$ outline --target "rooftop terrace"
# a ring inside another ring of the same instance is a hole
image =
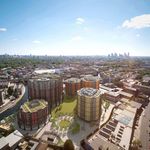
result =
[[[23,106],[22,104],[22,108],[24,112],[35,112],[41,109],[45,109],[43,108],[47,107],[47,102],[43,100],[31,100],[33,101],[28,101],[25,103],[24,104]]]
[[[83,80],[86,81],[84,80],[91,81],[97,81],[101,79],[97,76],[90,75],[86,75],[84,76],[83,76],[82,80]]]
[[[70,78],[66,80],[65,81],[65,82],[72,83],[79,83],[81,80],[77,78]]]
[[[95,96],[100,95],[100,91],[96,89],[92,88],[83,88],[77,92],[79,93],[79,94],[83,96]]]

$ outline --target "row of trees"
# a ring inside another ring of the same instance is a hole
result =
[[[5,68],[9,67],[13,68],[25,66],[30,65],[35,65],[40,63],[44,63],[43,62],[42,60],[27,58],[0,58],[0,68]]]

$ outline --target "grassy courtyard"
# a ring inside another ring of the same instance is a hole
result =
[[[58,116],[69,115],[74,115],[74,113],[76,106],[77,101],[76,98],[72,98],[66,97],[64,98],[64,102],[59,106],[54,109],[53,109],[52,113],[52,117],[55,118],[60,117]]]
[[[66,120],[62,120],[62,122],[61,120],[59,124],[60,128],[66,128],[70,125],[70,121]]]

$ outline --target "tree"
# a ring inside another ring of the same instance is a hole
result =
[[[73,144],[71,140],[69,139],[65,141],[64,146],[64,150],[74,150],[75,149]]]
[[[132,150],[139,150],[139,148],[141,145],[141,141],[139,139],[135,139],[132,143]]]
[[[18,94],[17,89],[15,89],[13,95],[15,98],[18,98]]]
[[[105,110],[105,113],[108,108],[109,108],[110,104],[108,101],[105,101],[105,104],[103,106]]]
[[[13,90],[10,86],[7,91],[7,92],[10,96],[11,94],[12,96]]]

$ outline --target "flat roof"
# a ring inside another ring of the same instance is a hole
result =
[[[14,131],[14,132],[10,134],[5,138],[7,142],[8,142],[10,147],[11,147],[18,142],[23,138],[23,135],[17,130]]]
[[[120,95],[118,92],[113,92],[109,91],[105,93],[114,97],[116,97]]]
[[[129,102],[130,100],[126,98],[121,98],[120,100],[121,102],[129,104]]]
[[[128,89],[132,91],[137,91],[137,89],[132,87],[126,86],[125,85],[125,89]]]
[[[97,76],[89,75],[84,75],[82,79],[80,80],[89,81],[99,81],[101,79]]]
[[[100,84],[100,89],[103,89],[108,91],[112,91],[113,89],[114,88],[110,88]]]
[[[131,107],[132,106],[128,106],[123,110],[119,112],[118,110],[118,113],[114,118],[114,119],[119,120],[117,121],[123,124],[132,128],[133,124],[134,116],[135,118],[136,109]],[[117,111],[115,112],[116,114],[117,112]]]
[[[119,91],[120,94],[124,96],[130,97],[130,98],[134,95],[123,91]]]
[[[131,106],[138,109],[141,108],[142,104],[134,101],[131,101],[130,104]]]
[[[47,105],[48,103],[44,100],[40,99],[42,100],[34,100],[28,101],[23,104],[21,108],[22,108],[24,112],[35,112],[41,109],[43,109],[48,106]]]
[[[38,74],[49,73],[55,73],[55,69],[36,69],[34,72]]]
[[[101,92],[99,90],[92,88],[83,88],[79,90],[78,89],[78,93],[83,96],[96,96],[100,95]]]
[[[45,81],[53,79],[58,79],[61,77],[59,75],[55,74],[49,74],[45,73],[47,74],[42,74],[36,75],[29,79],[29,80],[33,82],[34,81]]]
[[[5,137],[1,137],[0,140],[0,149],[1,149],[7,145],[9,144]]]
[[[126,149],[124,150],[128,150],[130,145],[131,134],[132,132],[132,128],[131,128],[127,126],[126,126],[120,122],[119,121],[115,129],[115,130],[112,134],[114,135],[116,140],[118,139],[119,140],[120,138],[120,141],[119,143],[116,141],[113,142],[120,144],[118,145],[121,146],[121,147]]]
[[[80,83],[81,81],[81,79],[75,78],[70,78],[66,80],[63,82],[74,83]]]
[[[111,150],[119,150],[120,148],[116,145],[110,142],[103,139],[102,136],[101,136],[97,134],[97,136],[95,135],[91,137],[88,141],[88,142],[90,145],[94,150],[98,150],[100,146],[101,147],[102,146],[104,150],[106,150],[108,148]]]

